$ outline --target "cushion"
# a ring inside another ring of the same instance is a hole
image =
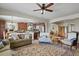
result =
[[[4,46],[7,45],[7,42],[3,40],[2,42]]]
[[[29,39],[29,35],[25,35],[25,38],[23,39]]]
[[[40,33],[40,37],[47,36],[45,37],[49,37],[49,33],[42,33],[44,32]]]
[[[25,35],[26,34],[18,34],[18,36],[20,39],[24,39]]]
[[[14,40],[16,40],[20,38],[15,34],[11,34],[9,38],[9,39],[12,38]]]
[[[73,43],[74,40],[76,40],[76,38],[73,38],[69,41]]]
[[[68,45],[72,45],[72,42],[68,41],[70,40],[64,39],[66,40],[61,40],[61,42]]]
[[[14,39],[11,37],[8,38],[9,41],[13,41]]]
[[[68,33],[68,40],[70,40],[74,38],[76,38],[76,33]]]
[[[19,39],[17,35],[12,35],[12,36],[14,40]]]
[[[0,45],[0,49],[4,47],[3,43],[2,42],[1,40]]]

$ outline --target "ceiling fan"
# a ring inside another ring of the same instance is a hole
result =
[[[41,14],[44,14],[45,11],[52,12],[54,11],[49,9],[47,9],[51,6],[55,4],[54,3],[50,3],[47,5],[44,4],[44,2],[41,6],[38,2],[37,5],[41,8],[33,11],[37,11],[41,10]]]

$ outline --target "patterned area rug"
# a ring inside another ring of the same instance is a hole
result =
[[[58,45],[55,45],[51,44],[53,45],[49,44],[45,44],[33,43],[33,44],[21,47],[17,48],[13,50],[13,54],[11,55],[16,56],[73,56],[74,54],[74,50],[73,52],[71,51],[70,50],[70,49],[65,48]]]

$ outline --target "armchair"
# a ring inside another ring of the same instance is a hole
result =
[[[39,43],[40,42],[41,43],[45,43],[52,44],[52,41],[49,36],[49,33],[40,33]]]
[[[76,47],[77,50],[77,45],[78,37],[78,33],[74,32],[70,32],[69,34],[68,32],[68,38],[63,40],[61,40],[59,41],[63,44],[67,44],[66,45],[70,46],[71,50],[73,45],[75,47]]]

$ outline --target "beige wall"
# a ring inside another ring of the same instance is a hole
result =
[[[65,21],[64,24],[65,25],[73,24],[72,29],[74,31],[75,31],[79,32],[79,19],[75,19],[73,20]]]
[[[61,23],[59,23],[64,25],[62,26],[69,26],[70,27],[70,24],[73,24],[72,29],[72,31],[76,31],[79,32],[79,19],[73,19],[73,20],[61,21]],[[55,25],[51,24],[50,25],[50,30],[51,30],[53,26],[56,27]],[[70,31],[71,29],[68,30]]]

